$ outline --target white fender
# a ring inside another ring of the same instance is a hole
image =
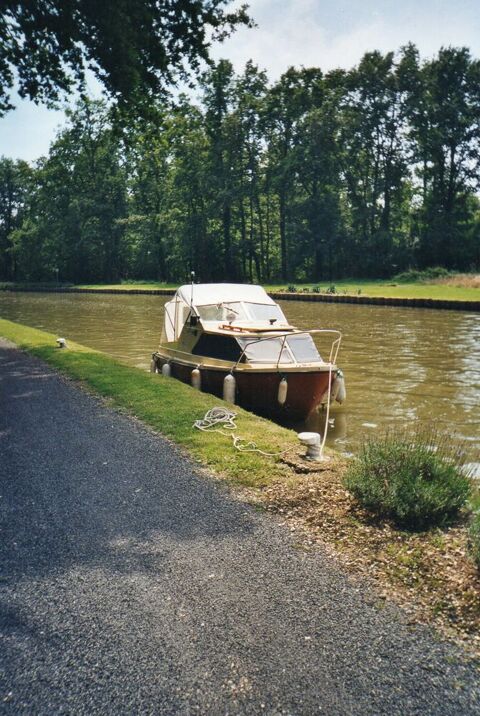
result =
[[[223,386],[223,399],[227,402],[235,404],[236,382],[235,377],[231,374],[227,374],[224,379]]]
[[[279,383],[277,398],[279,405],[283,406],[286,402],[288,390],[288,384],[287,380],[284,376]]]
[[[162,375],[166,377],[170,377],[171,375],[171,367],[169,363],[166,363],[162,365],[161,371]]]
[[[153,359],[152,358],[150,365],[150,372],[153,373],[157,373],[158,371],[157,365],[155,360]]]
[[[191,382],[192,386],[196,389],[201,390],[201,374],[199,369],[197,368],[196,368],[192,370],[191,375]]]
[[[344,376],[343,372],[339,369],[336,374],[335,378],[332,385],[332,395],[331,397],[332,401],[335,400],[340,404],[344,402],[346,398],[346,388]]]

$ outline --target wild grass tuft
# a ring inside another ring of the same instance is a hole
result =
[[[391,433],[369,439],[362,447],[358,458],[354,460],[344,476],[344,484],[364,508],[383,518],[392,519],[399,527],[417,530],[422,530],[434,525],[442,525],[452,520],[464,505],[471,491],[471,481],[462,470],[464,462],[461,449],[451,446],[446,438],[431,430],[412,433],[403,432]]]
[[[469,288],[480,289],[480,274],[454,274],[444,278],[436,279],[436,283],[440,285],[445,285],[457,288]]]
[[[393,280],[401,283],[405,283],[429,281],[448,277],[452,274],[450,271],[442,267],[431,267],[423,270],[411,269],[393,276]]]

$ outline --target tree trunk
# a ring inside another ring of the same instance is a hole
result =
[[[284,192],[282,191],[279,195],[279,219],[280,237],[281,259],[281,274],[283,282],[288,280],[288,252],[286,232],[286,204]]]

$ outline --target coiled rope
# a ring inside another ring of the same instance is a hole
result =
[[[232,431],[236,430],[237,426],[235,422],[238,413],[222,407],[214,407],[205,414],[204,418],[195,421],[193,427],[205,432],[215,432],[232,438],[234,448],[241,452],[257,452],[264,456],[271,457],[280,456],[286,454],[290,449],[284,451],[272,453],[266,452],[258,448],[257,444],[252,441],[248,441],[240,436],[236,435],[232,432],[227,432],[225,429]]]
[[[203,419],[196,420],[193,425],[194,428],[205,431],[210,430],[218,425],[223,425],[224,428],[228,428],[234,430],[238,429],[235,421],[237,413],[222,407],[214,407],[206,413]]]

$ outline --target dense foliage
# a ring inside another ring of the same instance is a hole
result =
[[[0,208],[0,279],[69,281],[74,282],[145,278],[173,281],[183,280],[193,269],[200,280],[283,281],[318,281],[346,277],[387,277],[406,270],[439,266],[449,270],[476,270],[480,264],[480,203],[478,198],[480,157],[480,63],[465,49],[443,48],[435,58],[422,62],[414,46],[407,46],[397,54],[368,53],[352,71],[289,68],[274,84],[252,62],[237,76],[228,60],[219,61],[201,76],[198,98],[183,96],[151,102],[148,115],[109,109],[103,102],[81,100],[45,156],[33,167],[6,159],[0,160],[0,197],[11,197]]]
[[[149,97],[154,97],[179,76],[184,78],[188,67],[198,70],[201,60],[208,61],[210,40],[224,37],[239,24],[251,24],[244,7],[228,13],[224,10],[227,0],[131,0],[121,2],[117,0],[56,0],[50,3],[43,0],[4,0],[0,5],[0,112],[12,109],[9,94],[15,83],[21,96],[48,103],[54,102],[74,87],[83,87],[87,67],[95,75],[109,95],[122,103],[133,104],[138,108]]]
[[[462,472],[461,456],[458,451],[448,445],[447,441],[434,434],[421,434],[413,435],[392,433],[366,441],[358,457],[353,461],[344,478],[345,486],[358,500],[362,506],[384,518],[391,518],[398,526],[415,529],[424,529],[432,525],[445,523],[455,516],[468,498],[471,488],[470,479]]]

